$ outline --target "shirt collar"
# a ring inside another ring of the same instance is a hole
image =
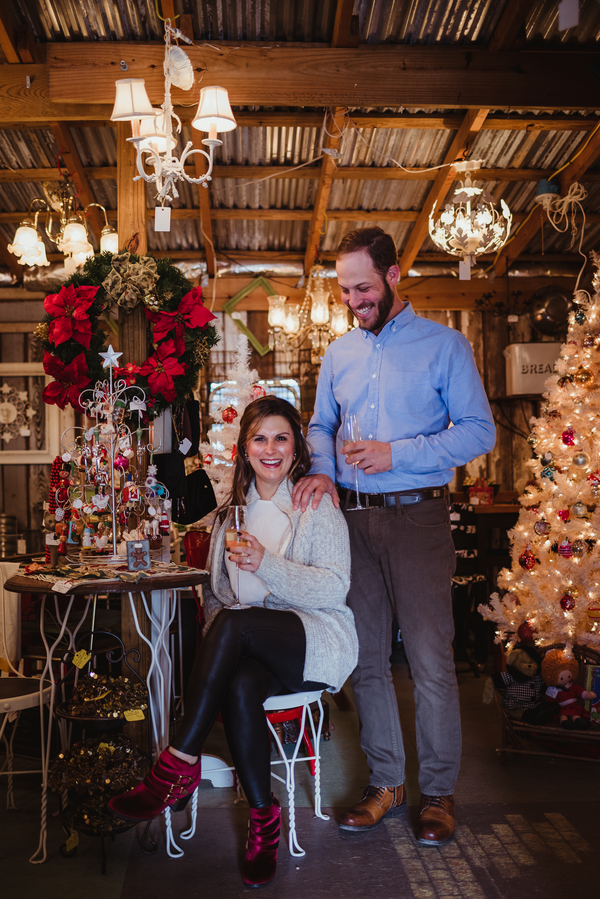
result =
[[[416,317],[416,314],[410,302],[405,301],[402,309],[396,316],[385,325],[378,335],[374,335],[371,331],[363,331],[364,338],[374,340],[385,339],[388,335],[396,333],[400,329],[404,328],[413,322]]]

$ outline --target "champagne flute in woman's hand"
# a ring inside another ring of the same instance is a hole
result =
[[[361,440],[361,431],[357,416],[353,414],[347,413],[343,416],[342,429],[342,438],[343,446]],[[359,496],[358,475],[357,463],[353,463],[354,467],[356,500],[356,504],[351,506],[346,506],[346,511],[359,510],[365,508],[361,505]]]
[[[231,505],[228,510],[225,524],[226,532],[226,550],[238,549],[242,547],[250,545],[247,541],[241,539],[241,533],[247,531],[247,506]],[[239,573],[239,565],[236,561],[242,557],[234,553],[237,567],[236,578],[236,599],[240,602]]]

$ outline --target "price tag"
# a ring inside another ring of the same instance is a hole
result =
[[[141,709],[134,709],[132,710],[128,710],[124,712],[124,717],[128,722],[139,721],[146,719],[144,713]]]
[[[99,749],[104,750],[108,750],[111,754],[115,752],[115,747],[109,744],[102,742],[100,742],[98,747]]]
[[[171,207],[155,207],[155,231],[170,231],[171,225]]]
[[[192,445],[191,441],[186,436],[179,445],[179,451],[185,456],[188,452]]]
[[[55,581],[52,588],[54,592],[65,594],[73,587],[73,582],[69,580],[65,579],[60,579]]]
[[[85,650],[81,649],[74,655],[73,659],[73,663],[77,668],[82,669],[88,662],[91,658],[91,654]]]
[[[77,832],[72,832],[66,841],[65,846],[66,851],[70,852],[77,848],[79,841],[79,837]]]

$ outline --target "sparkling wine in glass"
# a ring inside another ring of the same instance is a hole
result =
[[[343,418],[342,425],[342,440],[343,446],[361,440],[361,431],[357,416],[354,414],[346,413]],[[358,479],[358,471],[357,464],[353,462],[355,479],[356,504],[347,506],[346,511],[356,510],[360,510],[364,508],[360,503]]]
[[[250,545],[248,541],[241,539],[241,533],[247,530],[247,506],[233,505],[229,507],[225,523],[226,531],[226,550],[238,549]],[[236,562],[236,598],[239,602],[240,598],[239,577],[239,566]]]

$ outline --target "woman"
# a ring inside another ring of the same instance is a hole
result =
[[[184,718],[175,738],[140,786],[111,800],[110,808],[121,817],[144,821],[160,814],[167,806],[184,807],[201,779],[201,747],[220,711],[236,771],[250,806],[249,836],[242,871],[243,881],[250,886],[262,886],[274,877],[280,826],[280,806],[270,790],[270,737],[262,702],[276,694],[322,689],[339,690],[357,663],[358,644],[352,614],[344,602],[350,583],[350,555],[347,528],[342,514],[326,495],[317,509],[293,510],[291,487],[310,470],[310,459],[298,412],[287,401],[268,395],[249,404],[241,418],[231,504],[248,506],[248,532],[241,535],[248,545],[225,551],[224,507],[213,528],[209,557],[211,584],[203,589],[208,626],[191,673]],[[239,598],[232,589],[239,571]]]

